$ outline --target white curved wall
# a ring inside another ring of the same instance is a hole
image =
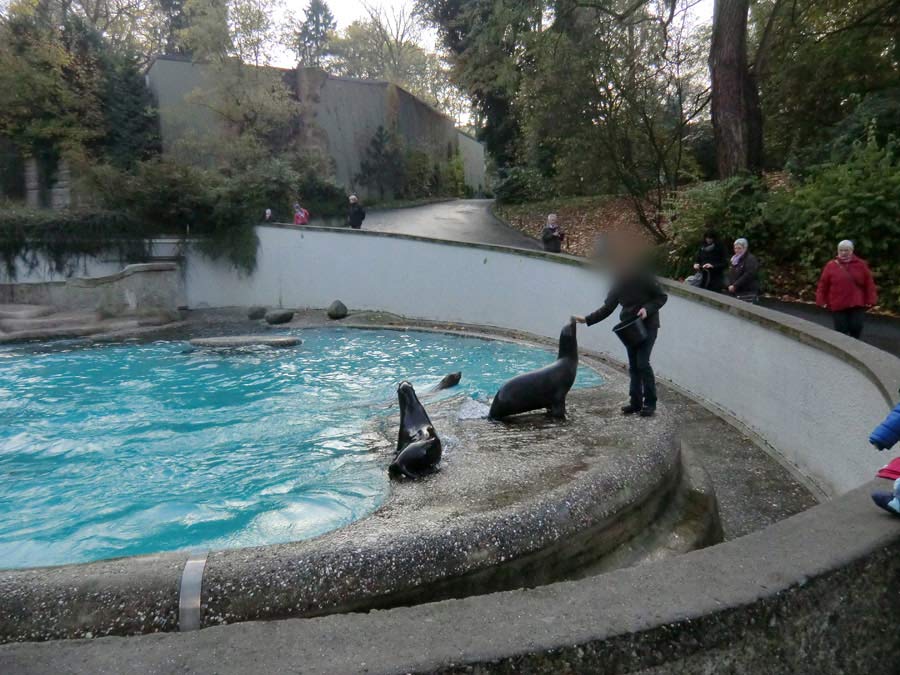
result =
[[[555,337],[571,314],[590,312],[602,303],[609,280],[584,265],[506,250],[367,233],[261,227],[257,271],[250,277],[239,274],[227,263],[189,254],[186,266],[187,305],[194,308],[259,305],[322,308],[339,298],[353,310],[378,309],[414,318],[488,325]],[[890,403],[869,375],[836,352],[822,349],[729,311],[727,303],[718,305],[672,294],[661,315],[662,327],[653,360],[658,374],[701,398],[715,403],[760,434],[803,472],[829,492],[838,494],[869,480],[886,459],[866,444],[869,432],[884,416]],[[624,349],[611,332],[613,319],[578,333],[581,348],[605,353],[615,360],[624,361]]]

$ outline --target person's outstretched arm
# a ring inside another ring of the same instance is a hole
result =
[[[617,290],[614,286],[610,291],[602,307],[591,313],[585,316],[574,315],[573,319],[580,323],[586,323],[586,325],[591,326],[602,321],[614,312],[619,303]]]

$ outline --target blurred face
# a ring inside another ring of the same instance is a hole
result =
[[[853,255],[854,248],[845,245],[838,248],[838,258],[843,261],[848,261]]]
[[[735,255],[741,255],[745,252],[746,248],[742,245],[738,243],[734,243],[734,251]]]
[[[711,237],[705,237],[705,243],[708,245],[714,243],[714,239]]]
[[[547,221],[549,225],[554,226],[557,224],[557,216],[554,214],[549,214],[548,217]]]

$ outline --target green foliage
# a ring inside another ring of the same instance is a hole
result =
[[[464,172],[461,158],[456,154],[446,161],[434,162],[433,155],[420,148],[407,148],[396,135],[379,126],[370,142],[356,179],[362,184],[377,189],[380,202],[390,199],[413,200],[426,198],[463,196],[465,192]]]
[[[759,177],[744,175],[724,180],[704,183],[680,192],[667,205],[667,214],[670,225],[670,241],[667,245],[668,252],[667,271],[671,276],[683,276],[690,273],[696,253],[703,240],[705,231],[715,230],[722,241],[728,243],[739,237],[747,237],[754,253],[766,257],[772,254],[771,246],[777,239],[763,217],[763,209],[769,194]]]
[[[100,210],[63,210],[55,211],[27,209],[4,204],[0,210],[0,257],[10,278],[14,278],[17,260],[21,260],[28,266],[34,266],[42,256],[52,263],[57,272],[64,272],[73,265],[79,256],[95,256],[102,253],[116,252],[123,260],[136,261],[144,259],[147,254],[146,239],[149,233],[142,223],[120,212]]]
[[[813,287],[824,263],[833,256],[838,241],[847,238],[855,242],[857,253],[869,261],[880,287],[881,304],[892,309],[900,308],[900,280],[896,275],[897,253],[900,248],[900,154],[894,139],[880,145],[873,129],[865,142],[856,141],[844,163],[829,162],[812,168],[803,182],[796,186],[769,191],[757,177],[738,177],[724,181],[707,183],[682,191],[668,207],[672,243],[668,246],[667,272],[673,276],[687,275],[705,230],[714,228],[726,243],[742,235],[750,241],[751,250],[764,261],[770,272],[789,272],[809,288]]]
[[[104,37],[77,15],[67,15],[60,24],[46,7],[19,2],[13,5],[8,16],[0,19],[0,134],[23,155],[63,157],[72,160],[87,158],[107,158],[118,166],[125,166],[159,151],[158,124],[152,102],[135,59],[115,52]]]
[[[795,190],[775,193],[765,208],[765,218],[777,230],[781,231],[780,244],[783,251],[793,256],[806,272],[808,281],[814,282],[817,271],[833,252],[838,240],[847,239],[854,241],[857,253],[869,261],[881,289],[881,304],[895,309],[900,307],[900,278],[897,274],[898,252],[900,248],[900,150],[893,138],[881,146],[872,130],[867,141],[855,143],[846,162],[824,164],[813,170],[807,180]]]
[[[753,4],[752,16],[757,35],[769,37],[759,48],[756,59],[763,111],[767,165],[780,168],[791,157],[795,166],[824,161],[841,161],[829,156],[828,148],[816,153],[815,148],[831,145],[833,128],[853,114],[857,107],[872,104],[878,99],[896,102],[896,90],[900,85],[900,72],[898,68],[897,3],[880,0],[821,0],[792,3],[764,0]],[[865,128],[874,116],[869,109],[855,126],[858,133],[851,141],[865,139]],[[883,118],[878,124],[884,133],[900,129],[888,129]],[[780,9],[772,19],[773,7]]]
[[[549,198],[552,194],[552,190],[548,181],[537,169],[522,167],[515,167],[510,169],[499,171],[499,179],[494,186],[495,197],[499,203],[516,204],[531,201],[538,201]]]
[[[322,58],[326,52],[329,40],[329,35],[336,27],[336,22],[330,9],[324,0],[310,0],[304,12],[303,21],[296,28],[292,36],[292,40],[300,62],[309,66],[319,66]]]

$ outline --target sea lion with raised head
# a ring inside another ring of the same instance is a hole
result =
[[[564,419],[566,411],[565,404],[566,397],[576,378],[578,362],[578,352],[575,321],[571,321],[562,328],[560,335],[557,360],[548,366],[516,377],[506,382],[495,395],[490,408],[489,419],[501,419],[508,416],[540,409],[545,407],[551,416]]]
[[[442,456],[442,446],[428,415],[418,398],[412,385],[404,380],[397,388],[400,411],[400,426],[395,457],[389,468],[389,474],[394,477],[403,476],[410,478],[417,478],[434,471]]]
[[[439,383],[430,390],[431,392],[435,392],[454,387],[460,382],[462,373],[460,371],[455,373],[451,373],[443,377]]]

